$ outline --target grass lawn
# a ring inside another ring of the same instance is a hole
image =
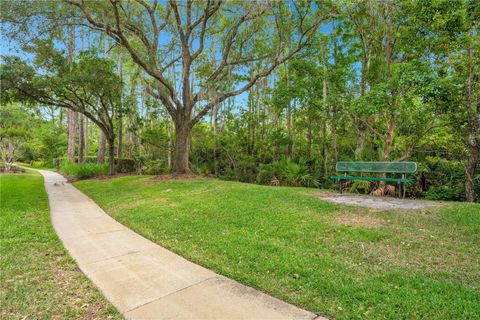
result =
[[[30,168],[35,169],[47,170],[52,171],[57,171],[57,169],[55,168],[42,166],[40,165],[35,165],[33,166],[28,163],[18,162],[16,162],[16,164],[22,167]]]
[[[1,237],[0,242],[0,319],[116,319],[120,317],[115,308],[108,303],[99,292],[80,271],[73,260],[69,256],[51,226],[47,196],[44,189],[42,176],[36,173],[28,174],[8,174],[0,175],[0,203],[1,207],[0,222]]]
[[[455,203],[439,208],[416,211],[377,211],[328,203],[314,195],[316,191],[311,189],[263,186],[207,179],[155,181],[150,177],[131,176],[116,179],[79,181],[75,185],[95,200],[114,218],[137,232],[193,261],[246,284],[324,316],[341,319],[480,319],[480,205]]]

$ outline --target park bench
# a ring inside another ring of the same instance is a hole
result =
[[[406,178],[406,174],[414,174],[417,170],[417,164],[414,162],[357,162],[341,161],[336,163],[336,171],[344,174],[330,177],[339,181],[341,194],[343,191],[343,182],[350,180],[378,181],[391,182],[396,182],[398,187],[398,196],[401,198],[405,196],[405,191],[404,184],[407,183],[415,182],[415,179],[410,179]],[[369,176],[367,177],[363,176],[364,173],[377,174],[388,174],[401,175],[401,178],[387,177],[373,177]],[[361,173],[361,176],[353,176],[348,174],[351,173]]]

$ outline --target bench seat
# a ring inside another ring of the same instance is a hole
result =
[[[342,180],[356,180],[375,181],[396,182],[412,183],[416,181],[415,179],[391,178],[370,177],[349,176],[345,176],[341,175],[343,176],[331,176],[331,179]]]

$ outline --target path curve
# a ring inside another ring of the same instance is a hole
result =
[[[57,173],[43,170],[38,170],[44,177],[44,183],[49,200],[52,224],[67,250],[76,261],[80,268],[122,314],[128,319],[291,319],[324,319],[304,310],[227,278],[186,260],[141,236],[119,223],[109,216],[95,203],[88,197],[66,181],[64,177]]]

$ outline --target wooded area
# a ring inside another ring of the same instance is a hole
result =
[[[407,189],[407,196],[435,199],[475,201],[480,193],[480,4],[477,0],[331,1],[159,1],[155,0],[105,1],[64,0],[60,1],[6,1],[1,3],[2,36],[9,44],[8,50],[3,49],[0,67],[1,85],[0,143],[5,164],[18,159],[25,162],[41,161],[46,167],[63,160],[103,163],[108,153],[110,175],[123,164],[132,163],[133,169],[144,174],[186,173],[209,174],[225,179],[276,185],[330,187],[335,183],[329,178],[339,160],[376,161],[416,161],[419,167],[415,183]],[[349,186],[352,191],[369,192],[379,186],[367,181],[355,181]]]

